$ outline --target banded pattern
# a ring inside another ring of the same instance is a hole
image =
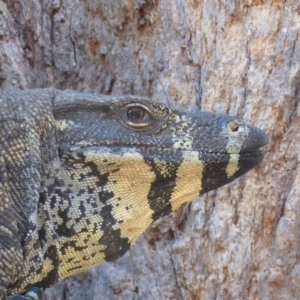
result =
[[[113,97],[67,91],[63,92],[51,89],[1,92],[1,110],[7,112],[1,115],[0,124],[5,130],[0,133],[1,150],[0,155],[0,213],[16,215],[15,223],[6,219],[0,225],[0,265],[9,262],[13,267],[4,274],[0,269],[0,298],[28,290],[31,286],[46,287],[57,281],[105,262],[114,260],[123,255],[151,223],[204,193],[228,183],[248,171],[261,161],[265,153],[258,149],[267,143],[267,137],[262,131],[230,116],[205,112],[183,112],[144,98],[129,96]],[[17,131],[26,128],[30,134],[8,135],[5,131],[10,125],[13,119]],[[12,238],[14,244],[8,244],[7,237]],[[20,258],[13,262],[12,256]]]

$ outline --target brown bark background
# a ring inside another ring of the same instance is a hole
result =
[[[300,84],[300,4],[298,0],[277,1],[273,0],[172,0],[0,0],[0,88],[16,87],[27,88],[52,86],[63,89],[68,88],[89,92],[144,95],[179,108],[208,110],[237,116],[266,131],[270,139],[265,160],[257,168],[233,183],[203,196],[180,210],[154,224],[138,241],[125,256],[114,262],[105,264],[86,273],[57,284],[46,292],[45,299],[263,299],[300,299],[300,176],[299,172],[300,128],[299,88]]]

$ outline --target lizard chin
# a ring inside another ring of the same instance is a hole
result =
[[[165,215],[187,202],[191,202],[199,196],[211,190],[216,189],[234,180],[259,164],[266,153],[260,149],[244,153],[213,153],[188,150],[149,147],[145,147],[93,146],[78,148],[62,152],[61,160],[70,172],[69,178],[85,182],[84,178],[87,173],[90,181],[98,182],[100,190],[105,177],[111,184],[111,191],[119,191],[117,196],[121,199],[133,198],[137,194],[148,203],[153,212],[153,221]],[[92,189],[87,185],[86,190]]]

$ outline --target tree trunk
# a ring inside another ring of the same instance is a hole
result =
[[[45,299],[245,299],[300,299],[300,217],[300,167],[299,163],[300,129],[299,89],[300,85],[300,5],[298,0],[277,1],[273,0],[190,0],[186,1],[150,0],[0,0],[0,88],[16,87],[27,88],[51,86],[105,94],[128,94],[143,95],[179,108],[208,110],[237,116],[266,131],[270,140],[264,161],[254,170],[231,184],[209,193],[153,224],[124,257],[59,283],[46,291]]]

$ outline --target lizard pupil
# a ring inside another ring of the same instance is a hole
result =
[[[127,110],[127,118],[131,121],[135,122],[140,121],[143,119],[144,114],[143,110],[137,107],[132,107]]]

